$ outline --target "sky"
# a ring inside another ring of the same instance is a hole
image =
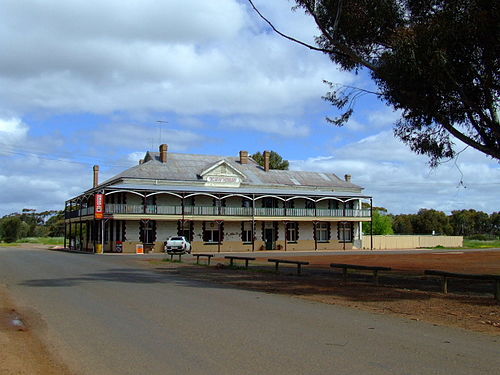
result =
[[[447,211],[472,208],[490,213],[500,210],[500,163],[468,147],[457,158],[431,169],[425,156],[416,155],[393,136],[392,128],[399,115],[372,96],[366,95],[357,102],[354,115],[345,127],[339,128],[327,123],[325,117],[337,115],[335,109],[321,98],[329,90],[324,81],[370,89],[374,87],[369,75],[362,71],[358,74],[342,71],[324,55],[292,43],[273,33],[244,0],[109,0],[105,1],[83,0],[0,0],[0,178],[0,216],[30,208],[39,210],[62,209],[66,200],[92,187],[92,165],[100,165],[102,181],[137,163],[147,150],[157,151],[160,143],[168,143],[170,152],[179,152],[236,156],[240,150],[257,151],[274,150],[290,161],[290,169],[336,173],[340,177],[351,173],[353,182],[365,188],[364,193],[373,196],[374,205],[386,207],[392,214],[413,213],[424,207]],[[254,0],[255,4],[282,32],[312,44],[318,32],[311,19],[300,11],[292,11],[293,2],[285,0]],[[456,150],[466,148],[457,140]]]

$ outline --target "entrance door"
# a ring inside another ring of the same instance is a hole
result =
[[[274,228],[265,228],[264,233],[264,238],[266,246],[266,250],[274,250],[275,246],[275,242],[274,241],[275,237]]]

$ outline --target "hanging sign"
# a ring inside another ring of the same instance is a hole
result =
[[[104,217],[104,208],[105,210],[104,203],[104,194],[95,194],[95,206],[94,215],[95,219],[103,219]]]

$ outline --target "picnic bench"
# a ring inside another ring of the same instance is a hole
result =
[[[375,266],[356,265],[352,264],[332,263],[329,267],[335,268],[339,268],[343,270],[343,280],[346,281],[347,279],[347,270],[349,269],[360,270],[366,270],[373,271],[373,280],[375,285],[378,285],[379,280],[378,277],[378,272],[381,271],[391,271],[391,267]]]
[[[303,265],[307,265],[310,263],[306,261],[297,261],[282,259],[268,259],[268,262],[274,262],[275,264],[275,271],[278,272],[278,267],[280,263],[290,264],[294,264],[297,265],[297,274],[300,275],[301,273],[301,266]]]
[[[196,256],[197,260],[196,259],[196,264],[199,264],[199,258],[202,257],[206,257],[207,259],[207,265],[210,265],[210,261],[214,254],[208,254],[196,253],[198,254],[193,254],[191,255]]]
[[[230,261],[230,265],[232,268],[234,260],[244,260],[245,262],[245,268],[248,268],[248,264],[250,260],[254,260],[256,259],[255,257],[237,256],[226,256],[223,258],[231,260]]]
[[[500,275],[476,274],[468,274],[454,273],[445,271],[433,270],[425,270],[423,274],[433,276],[438,276],[442,278],[442,289],[443,293],[448,293],[448,278],[453,278],[470,279],[490,281],[494,281],[494,296],[497,301],[500,301]]]

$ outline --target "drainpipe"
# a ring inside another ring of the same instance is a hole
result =
[[[370,199],[370,219],[371,217],[370,224],[370,228],[371,246],[371,250],[373,250],[373,202],[371,197]]]
[[[256,251],[255,250],[255,194],[252,194],[252,252]]]

